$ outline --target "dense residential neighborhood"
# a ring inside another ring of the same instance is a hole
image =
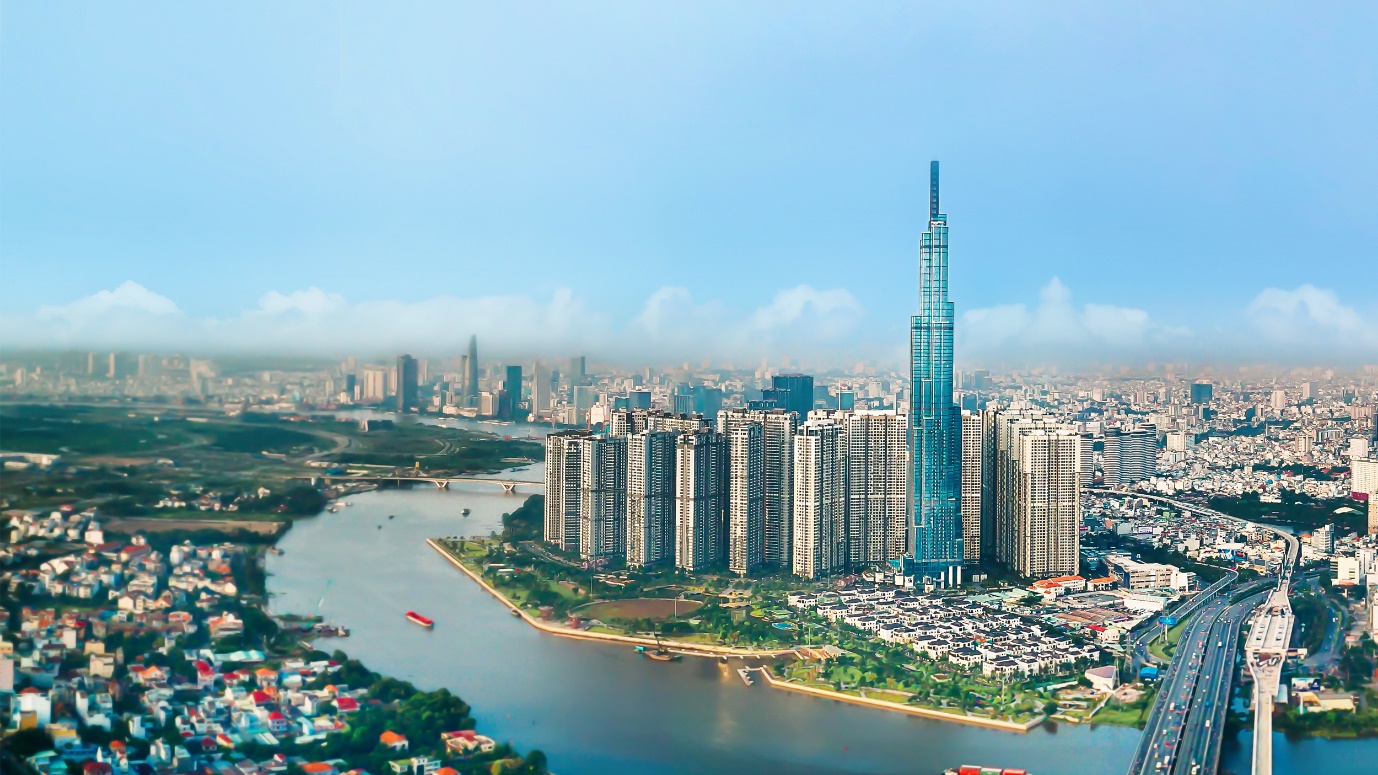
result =
[[[303,640],[311,635],[311,622],[269,617],[245,588],[263,589],[258,547],[227,543],[170,542],[158,536],[106,537],[95,509],[76,511],[65,507],[46,514],[6,511],[8,540],[0,560],[0,718],[6,737],[3,755],[23,760],[38,775],[152,775],[156,773],[204,773],[208,775],[343,775],[452,775],[482,767],[484,771],[541,772],[544,759],[535,751],[524,760],[508,747],[475,731],[467,705],[444,690],[425,694],[405,683],[377,676],[341,654],[315,651]]]

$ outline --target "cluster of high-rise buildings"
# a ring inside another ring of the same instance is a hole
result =
[[[592,562],[623,560],[631,567],[670,565],[691,572],[724,569],[732,573],[785,572],[812,579],[863,568],[881,568],[934,585],[959,584],[965,567],[992,561],[1034,578],[1074,574],[1078,568],[1080,491],[1092,453],[1081,434],[1033,409],[963,411],[954,399],[953,348],[954,308],[947,296],[948,238],[946,217],[939,205],[938,164],[932,164],[929,224],[920,244],[920,309],[911,319],[911,387],[907,409],[858,410],[839,402],[836,408],[815,410],[813,379],[805,375],[778,375],[759,400],[708,415],[653,410],[632,401],[611,413],[603,433],[577,429],[547,437],[545,539]],[[1112,447],[1116,481],[1140,478],[1153,467],[1156,432],[1146,427],[1117,435]]]

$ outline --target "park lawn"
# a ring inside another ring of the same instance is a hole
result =
[[[1112,701],[1089,719],[1090,723],[1114,725],[1141,728],[1147,716],[1149,706],[1139,707],[1126,707]]]
[[[909,694],[883,689],[878,689],[864,688],[860,694],[869,699],[873,699],[903,704],[907,703],[910,696]]]

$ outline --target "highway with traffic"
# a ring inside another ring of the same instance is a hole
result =
[[[1285,652],[1291,633],[1291,613],[1287,595],[1300,550],[1297,538],[1270,526],[1259,525],[1286,540],[1287,548],[1276,578],[1267,578],[1234,588],[1237,575],[1232,574],[1212,585],[1173,612],[1179,618],[1188,617],[1148,718],[1141,741],[1129,769],[1130,775],[1205,775],[1216,772],[1220,756],[1224,722],[1229,704],[1240,635],[1244,622],[1257,610],[1246,646],[1246,663],[1256,681],[1254,775],[1271,774],[1271,692],[1276,693],[1276,677],[1283,657],[1276,644]],[[1189,512],[1218,517],[1229,517],[1210,509],[1164,497],[1135,493]],[[1131,651],[1135,666],[1150,659],[1146,649],[1155,632],[1151,629],[1132,640]],[[1259,590],[1241,599],[1238,595]],[[1260,746],[1260,734],[1267,739]]]

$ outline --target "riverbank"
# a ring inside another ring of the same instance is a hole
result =
[[[960,715],[922,707],[879,700],[827,690],[775,679],[768,669],[761,668],[756,673],[765,677],[766,682],[771,688],[798,692],[822,698],[872,707],[884,710],[899,712],[931,719],[972,725],[1012,732],[1025,733],[1043,723],[1047,717],[1038,717],[1022,724],[974,716]]]
[[[713,657],[717,656],[769,658],[796,655],[796,649],[758,650],[684,642],[579,630],[542,621],[530,615],[434,539],[426,539],[426,543],[488,593],[516,614],[529,625],[542,632],[560,637],[620,643],[638,646],[662,646],[675,652],[691,656]],[[1021,723],[956,714],[928,708],[880,700],[778,680],[765,667],[756,671],[765,677],[768,686],[818,697],[938,720],[978,726],[1012,732],[1025,733],[1047,720],[1043,716]]]
[[[535,629],[560,637],[621,643],[637,646],[661,646],[692,656],[723,656],[747,658],[767,658],[794,654],[794,649],[759,650],[671,640],[603,633],[575,629],[542,621],[530,615],[500,591],[491,585],[478,573],[468,567],[435,539],[426,539],[426,543],[451,563]]]

